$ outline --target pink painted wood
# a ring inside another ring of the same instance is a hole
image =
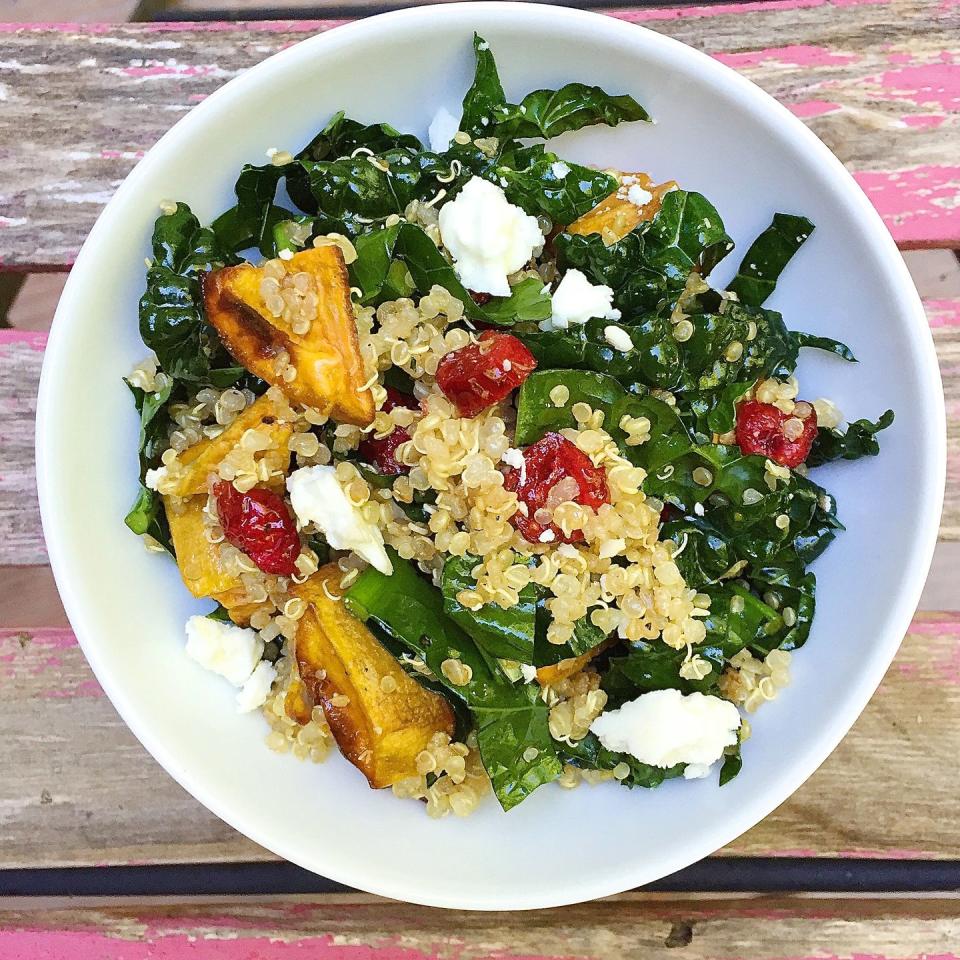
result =
[[[960,0],[762,0],[758,2],[696,7],[614,10],[609,15],[669,34],[713,54],[765,88],[794,111],[843,159],[877,206],[901,247],[960,246],[960,72],[956,38],[960,29]],[[295,22],[92,25],[48,24],[0,26],[0,78],[7,95],[0,119],[0,142],[5,143],[5,194],[0,215],[0,263],[11,269],[67,267],[101,206],[134,163],[171,123],[229,78],[304,36],[337,27],[339,19]],[[38,169],[62,171],[55,180],[38,175]],[[79,98],[87,107],[81,114],[73,109]]]
[[[0,959],[67,958],[74,960],[184,960],[189,957],[231,960],[445,960],[659,960],[679,954],[687,960],[722,957],[757,960],[839,957],[957,960],[958,899],[945,894],[932,898],[717,895],[662,895],[637,892],[587,904],[529,913],[456,913],[426,909],[356,894],[310,897],[184,898],[157,900],[18,902],[0,911]]]

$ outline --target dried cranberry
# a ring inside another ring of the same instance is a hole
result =
[[[817,419],[815,410],[808,403],[809,413],[803,419],[794,413],[786,414],[774,405],[751,400],[740,404],[737,411],[736,434],[737,443],[744,454],[763,456],[781,465],[793,468],[804,462],[808,455],[817,433]],[[791,421],[799,421],[803,429],[798,435],[793,436],[795,424],[785,433],[785,425]]]
[[[441,360],[436,373],[436,382],[447,398],[453,402],[462,417],[473,417],[506,397],[524,382],[537,365],[535,358],[521,341],[512,335],[487,330],[482,333],[477,342],[446,354]]]
[[[610,501],[605,473],[602,468],[594,466],[590,458],[560,434],[551,432],[523,451],[524,465],[521,469],[512,469],[504,473],[504,488],[517,494],[520,508],[511,518],[510,522],[529,542],[562,542],[571,543],[583,539],[582,530],[575,530],[568,536],[553,522],[541,522],[536,516],[538,510],[551,509],[561,502],[572,500],[582,505],[595,508]],[[553,534],[545,539],[540,538],[548,531]]]
[[[377,438],[371,434],[366,436],[359,444],[358,453],[362,460],[373,465],[381,475],[394,476],[409,472],[410,467],[398,460],[396,456],[397,448],[403,443],[411,439],[408,431],[403,427],[395,426],[392,432],[385,437]],[[413,409],[417,407],[416,399],[390,387],[386,387],[387,397],[381,409],[387,413],[398,407]]]
[[[488,303],[492,299],[492,295],[488,293],[469,290],[469,293],[472,299],[478,306],[482,306]]]
[[[301,544],[295,523],[283,499],[272,491],[262,488],[254,488],[242,494],[229,482],[217,481],[213,488],[220,524],[223,529],[226,540],[245,553],[265,573],[288,576],[296,572],[295,562],[300,552]]]

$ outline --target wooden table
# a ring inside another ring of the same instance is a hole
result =
[[[38,622],[29,609],[11,607],[17,613],[0,630],[0,957],[335,957],[339,960],[502,957],[655,957],[680,947],[686,957],[957,956],[960,952],[960,774],[960,613],[919,612],[887,679],[848,737],[814,777],[777,811],[715,857],[650,891],[533,915],[457,915],[401,905],[336,888],[284,865],[206,812],[162,771],[128,732],[95,682],[67,627],[20,628]],[[788,105],[841,157],[869,195],[902,248],[960,248],[960,3],[956,0],[764,0],[745,4],[616,10],[611,15],[683,39],[744,73]],[[6,271],[67,271],[99,210],[138,158],[170,125],[224,81],[303,36],[334,28],[342,21],[203,22],[0,25],[0,268]],[[34,491],[32,415],[45,333],[0,329],[0,557],[3,591],[39,573],[46,561]],[[949,477],[941,540],[960,541],[960,297],[925,303],[942,365],[949,419]],[[205,17],[204,0],[180,0],[184,16]],[[251,0],[222,0],[219,8],[250,8]]]

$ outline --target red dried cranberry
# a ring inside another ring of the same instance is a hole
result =
[[[469,290],[470,295],[473,300],[478,306],[482,306],[488,303],[492,299],[492,295],[488,293]]]
[[[436,373],[436,382],[447,398],[453,402],[462,417],[473,417],[492,405],[502,400],[523,383],[537,365],[535,358],[521,341],[512,335],[487,330],[482,333],[477,342],[446,354],[441,360]]]
[[[410,467],[396,459],[397,448],[403,443],[411,439],[409,432],[403,427],[395,426],[392,432],[383,438],[376,438],[371,434],[366,436],[359,444],[358,453],[362,460],[373,465],[381,475],[394,476],[409,472]],[[390,387],[386,387],[387,397],[381,410],[390,412],[397,407],[417,409],[416,399]]]
[[[740,404],[737,411],[736,434],[737,443],[744,454],[763,456],[781,465],[793,468],[804,462],[808,455],[817,433],[817,415],[811,404],[809,413],[804,419],[792,414],[786,414],[774,405],[751,400]],[[790,439],[784,431],[784,425],[791,420],[799,420],[803,428],[799,436]]]
[[[522,469],[512,469],[504,473],[504,488],[517,494],[520,508],[511,518],[510,523],[530,542],[561,542],[572,543],[584,538],[582,530],[575,530],[568,536],[553,522],[541,523],[535,516],[540,508],[551,509],[558,503],[571,500],[594,509],[610,501],[605,473],[602,468],[594,466],[590,458],[560,434],[551,432],[523,451],[524,465]],[[565,492],[561,486],[559,502],[552,502],[559,495],[550,493],[561,483],[571,488]],[[549,531],[553,537],[540,538]]]
[[[245,553],[263,572],[276,575],[290,576],[296,572],[295,562],[300,552],[301,544],[295,523],[283,499],[272,491],[262,488],[254,488],[242,494],[229,482],[217,481],[213,488],[220,524],[223,529],[226,540]]]

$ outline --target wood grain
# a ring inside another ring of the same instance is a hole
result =
[[[318,897],[266,897],[125,901],[45,901],[0,903],[0,957],[69,957],[73,960],[96,960],[109,956],[137,960],[200,956],[214,960],[285,960],[290,957],[309,957],[313,960],[621,960],[655,960],[680,955],[686,960],[728,957],[740,960],[781,960],[829,956],[842,957],[956,960],[960,935],[960,902],[949,894],[929,898],[790,896],[669,896],[635,893],[582,905],[527,913],[456,913],[416,907],[358,894]]]
[[[960,63],[953,63],[960,17],[958,0],[763,0],[758,3],[616,11],[610,15],[675,36],[710,53],[760,84],[804,119],[852,170],[903,247],[960,246],[960,167],[956,148],[960,131]],[[299,38],[337,26],[338,20],[299,22],[6,26],[0,34],[0,81],[5,97],[0,126],[5,175],[0,204],[0,267],[7,269],[63,269],[70,264],[99,210],[132,166],[169,126],[222,83]]]
[[[144,863],[257,861],[274,858],[209,814],[165,774],[138,744],[101,692],[69,630],[0,630],[0,730],[0,769],[16,769],[16,776],[0,777],[0,868]],[[769,817],[721,852],[725,855],[952,859],[960,848],[960,820],[955,816],[957,792],[956,757],[960,750],[960,614],[919,614],[883,684],[849,735],[809,782]]]

